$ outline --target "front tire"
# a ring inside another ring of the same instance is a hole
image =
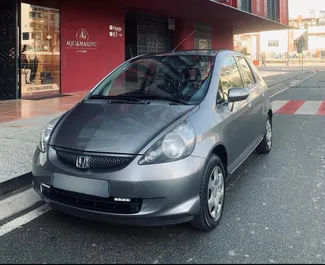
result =
[[[256,149],[257,153],[262,154],[266,154],[270,152],[272,148],[273,142],[272,122],[269,116],[268,115],[268,118],[265,125],[266,131],[266,132],[262,141],[257,147]]]
[[[215,155],[211,155],[208,159],[208,162],[205,168],[202,180],[200,192],[200,211],[198,215],[194,217],[190,224],[194,228],[201,230],[209,231],[215,229],[221,220],[224,206],[225,196],[225,182],[226,172],[223,163],[219,157]]]

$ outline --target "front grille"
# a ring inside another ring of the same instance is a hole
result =
[[[132,158],[133,157],[123,157],[103,156],[88,156],[89,158],[89,167],[86,168],[99,169],[117,169],[122,167],[125,166],[131,162]],[[57,156],[62,162],[70,165],[76,167],[76,162],[77,160],[80,155],[74,153],[63,151],[61,151],[57,150],[56,152]]]
[[[68,205],[73,207],[85,209],[100,212],[120,214],[135,214],[140,212],[142,207],[142,199],[133,199],[129,202],[115,202],[113,197],[104,198],[88,195],[67,191],[62,190],[53,187],[49,188],[43,188],[42,192],[44,196],[54,201]]]

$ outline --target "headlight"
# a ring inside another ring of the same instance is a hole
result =
[[[38,146],[41,152],[46,152],[46,148],[52,132],[53,130],[53,129],[61,117],[59,117],[49,122],[44,128],[41,133],[40,141]]]
[[[190,155],[193,151],[195,147],[196,139],[195,132],[191,124],[187,122],[184,122],[168,133],[153,145],[145,154],[141,159],[139,163],[143,165],[146,164],[150,164],[163,163],[170,162],[182,159]]]

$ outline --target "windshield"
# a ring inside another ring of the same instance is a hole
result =
[[[171,55],[167,56],[148,56],[133,60],[127,63],[107,77],[91,94],[89,98],[106,98],[114,99],[125,98],[150,99],[152,100],[157,99],[170,100],[176,102],[191,104],[197,104],[201,102],[206,94],[209,86],[212,74],[214,60],[214,56],[184,55]]]

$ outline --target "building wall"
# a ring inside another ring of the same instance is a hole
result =
[[[267,0],[252,0],[252,13],[262,17],[267,17],[268,5],[268,4]]]
[[[176,20],[176,29],[174,32],[174,47],[178,46],[183,40],[183,43],[176,49],[180,50],[183,49],[188,50],[194,48],[195,40],[195,34],[192,34],[195,29],[195,21],[189,20]],[[229,29],[225,29],[218,24],[214,24],[216,25],[212,25],[212,49],[228,49],[232,50],[234,45],[233,41],[233,35]]]
[[[272,14],[274,13],[276,21],[285,24],[289,24],[288,2],[288,1],[289,0],[252,0],[252,13],[262,17],[271,18]],[[269,4],[271,3],[272,5]]]
[[[308,35],[309,33],[308,40],[308,50],[312,52],[316,52],[318,50],[324,50],[325,48],[325,26],[310,26],[312,27],[308,27]]]
[[[83,0],[71,0],[67,1],[59,0],[28,0],[23,2],[57,8],[61,9],[61,92],[65,93],[90,90],[105,76],[116,67],[125,60],[125,18],[126,8],[116,0],[113,5],[108,1],[101,1],[94,5],[93,1]],[[190,35],[194,31],[196,23],[201,21],[194,21],[190,19],[182,19],[176,18],[173,42],[175,47],[183,42],[177,49],[193,49],[195,45],[195,34]],[[231,28],[227,27],[220,22],[212,25],[212,49],[233,49],[233,36]],[[94,47],[79,48],[66,45],[78,39],[77,32],[82,29],[86,30],[89,41],[96,44]],[[252,11],[256,14],[262,16],[267,16],[267,0],[252,0]],[[229,5],[237,7],[238,3],[237,0],[230,0]],[[116,27],[122,31],[110,30],[110,26]],[[110,32],[117,33],[116,37],[110,36]]]
[[[232,50],[234,46],[234,39],[233,34],[229,34],[230,32],[226,30],[222,27],[220,25],[216,25],[212,27],[212,48],[215,49],[230,49]]]
[[[285,24],[289,24],[289,15],[288,4],[288,0],[280,0],[280,23]]]
[[[288,32],[287,30],[283,30],[281,31],[273,31],[261,32],[260,35],[260,51],[268,53],[269,52],[279,53],[283,53],[287,51],[288,49]],[[276,41],[280,44],[277,47],[273,46],[269,46],[269,42],[270,43],[274,41]]]
[[[195,21],[189,20],[185,20],[177,19],[175,22],[175,30],[173,35],[174,47],[175,48],[178,46],[177,50],[182,50],[180,49],[186,50],[193,49],[194,45],[194,34],[193,32],[195,28]]]
[[[116,5],[110,5],[109,2],[104,2],[99,6],[90,1],[82,1],[74,2],[70,1],[61,1],[61,69],[63,93],[79,91],[89,90],[105,76],[125,59],[125,51],[124,47],[125,43],[124,34],[124,10]],[[71,48],[66,45],[67,41],[71,41],[76,40],[76,33],[81,28],[87,29],[89,36],[89,41],[98,43],[94,49],[79,49]],[[123,31],[121,32],[122,36],[116,37],[110,37],[109,32],[109,25],[121,27]]]

